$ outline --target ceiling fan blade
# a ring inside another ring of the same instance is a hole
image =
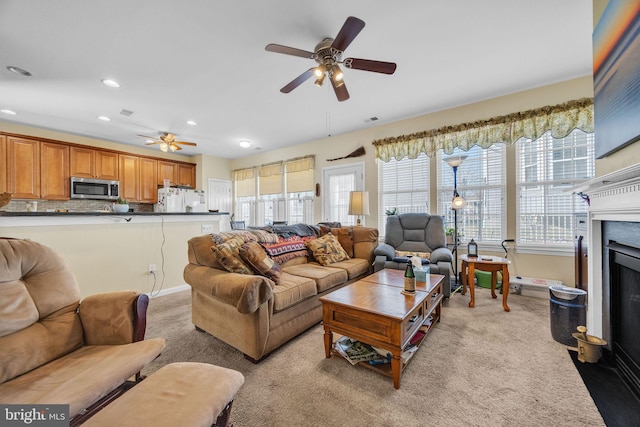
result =
[[[160,138],[157,137],[145,135],[139,134],[137,136],[145,138],[152,139],[156,140]]]
[[[292,91],[292,90],[296,88],[312,76],[314,68],[310,68],[310,69],[306,71],[289,83],[279,90],[283,93],[288,93]]]
[[[155,142],[149,142],[144,145],[152,145],[159,144],[162,142],[157,142],[153,141]]]
[[[265,50],[272,52],[290,55],[311,59],[315,53],[295,48],[277,44],[268,44],[265,48]]]
[[[190,146],[197,146],[197,144],[192,142],[180,141],[174,141],[175,144],[180,144]]]
[[[338,34],[334,40],[331,47],[335,49],[340,51],[344,51],[351,43],[359,33],[363,29],[365,25],[364,21],[350,15],[346,20]]]
[[[345,67],[353,69],[375,72],[386,74],[393,74],[396,69],[396,64],[391,62],[387,62],[364,59],[356,58],[346,58],[343,62]]]
[[[178,145],[177,146],[174,142],[172,145],[171,143],[171,151],[178,151],[183,149]]]
[[[341,102],[346,100],[349,99],[349,95],[348,91],[344,82],[339,86],[337,86],[333,80],[334,79],[330,79],[336,95],[338,100]]]

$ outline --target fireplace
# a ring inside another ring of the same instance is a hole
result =
[[[595,178],[573,190],[589,195],[590,203],[588,214],[588,245],[590,254],[588,260],[588,286],[587,327],[590,334],[605,339],[608,343],[604,352],[605,360],[617,367],[620,374],[636,393],[640,393],[638,368],[640,365],[639,342],[637,338],[640,334],[640,271],[639,266],[640,258],[640,163],[606,175]]]
[[[605,221],[602,225],[603,247],[603,314],[603,325],[604,335],[608,337],[610,352],[605,353],[609,362],[617,368],[621,376],[639,398],[640,396],[640,342],[638,338],[640,334],[640,223],[634,222]]]

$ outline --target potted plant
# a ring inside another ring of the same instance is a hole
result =
[[[394,215],[398,215],[399,213],[399,212],[397,207],[393,207],[385,210],[385,214],[388,216]]]
[[[447,244],[453,244],[453,236],[455,232],[455,229],[452,227],[446,227],[445,230],[446,240]],[[458,237],[462,236],[461,235],[460,231],[458,231]]]
[[[113,208],[114,212],[121,213],[125,213],[129,211],[129,205],[127,200],[119,197],[115,203],[114,204]]]

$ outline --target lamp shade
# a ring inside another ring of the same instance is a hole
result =
[[[350,193],[349,206],[349,215],[370,215],[369,200],[369,193],[366,191],[354,191]]]

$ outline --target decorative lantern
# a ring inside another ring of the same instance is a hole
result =
[[[467,253],[469,257],[478,257],[478,246],[476,242],[472,239],[471,240],[468,244]]]

